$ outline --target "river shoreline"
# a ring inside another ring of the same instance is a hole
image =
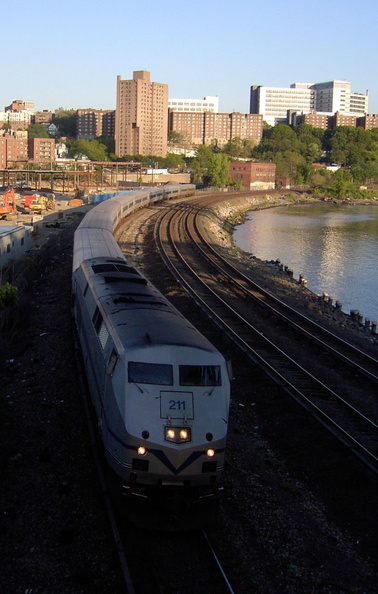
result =
[[[340,331],[346,340],[357,341],[359,347],[371,349],[372,345],[376,357],[376,351],[378,344],[378,336],[371,328],[367,328],[359,316],[351,315],[339,309],[333,301],[325,294],[318,295],[302,284],[300,278],[296,279],[277,261],[261,260],[249,252],[246,252],[234,244],[233,234],[236,226],[242,224],[250,211],[272,208],[294,204],[306,204],[332,201],[330,199],[308,195],[289,193],[283,196],[269,195],[232,196],[212,208],[215,216],[209,230],[218,246],[248,269],[252,268],[257,281],[274,294],[287,301],[306,315],[318,319],[332,331]],[[357,200],[332,200],[333,203],[342,205],[377,205],[377,202]]]

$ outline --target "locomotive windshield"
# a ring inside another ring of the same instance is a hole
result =
[[[221,386],[221,373],[220,366],[216,365],[198,366],[200,365],[179,365],[180,381],[180,385],[185,386]]]
[[[142,383],[164,385],[173,385],[173,366],[166,364],[156,364],[140,362],[130,362],[128,364],[128,381],[132,383]]]

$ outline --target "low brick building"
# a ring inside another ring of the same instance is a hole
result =
[[[31,138],[28,143],[29,153],[29,159],[36,162],[55,162],[55,139],[51,138]]]
[[[6,134],[0,136],[0,168],[4,169],[15,165],[19,161],[27,162],[28,158],[28,140],[26,136],[19,136],[15,133],[11,134]]]
[[[360,126],[367,130],[371,130],[378,127],[378,115],[376,114],[372,114],[370,115],[366,115],[357,119],[357,126]]]
[[[205,112],[201,113],[191,112],[180,112],[169,110],[168,115],[168,127],[169,133],[176,132],[183,136],[188,146],[197,146],[203,144],[208,145],[215,145],[221,147],[234,138],[253,140],[256,145],[260,143],[263,132],[263,120],[261,114],[243,114],[238,112],[226,113]]]
[[[259,190],[258,189],[275,189],[276,167],[275,163],[247,162],[238,161],[230,163],[230,177],[233,183],[238,184],[244,188]]]

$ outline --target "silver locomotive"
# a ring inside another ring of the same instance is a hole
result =
[[[73,267],[73,310],[88,383],[108,462],[121,482],[123,493],[131,497],[164,501],[179,500],[191,505],[217,497],[224,461],[230,394],[229,369],[223,357],[137,269],[127,263],[113,235],[121,220],[132,210],[157,199],[168,198],[166,189],[161,194],[156,189],[119,195],[95,207],[86,215],[75,233]],[[171,189],[181,191],[183,185]]]

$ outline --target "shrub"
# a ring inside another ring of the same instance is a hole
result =
[[[17,287],[8,282],[0,286],[0,311],[6,307],[15,305],[17,301]]]

